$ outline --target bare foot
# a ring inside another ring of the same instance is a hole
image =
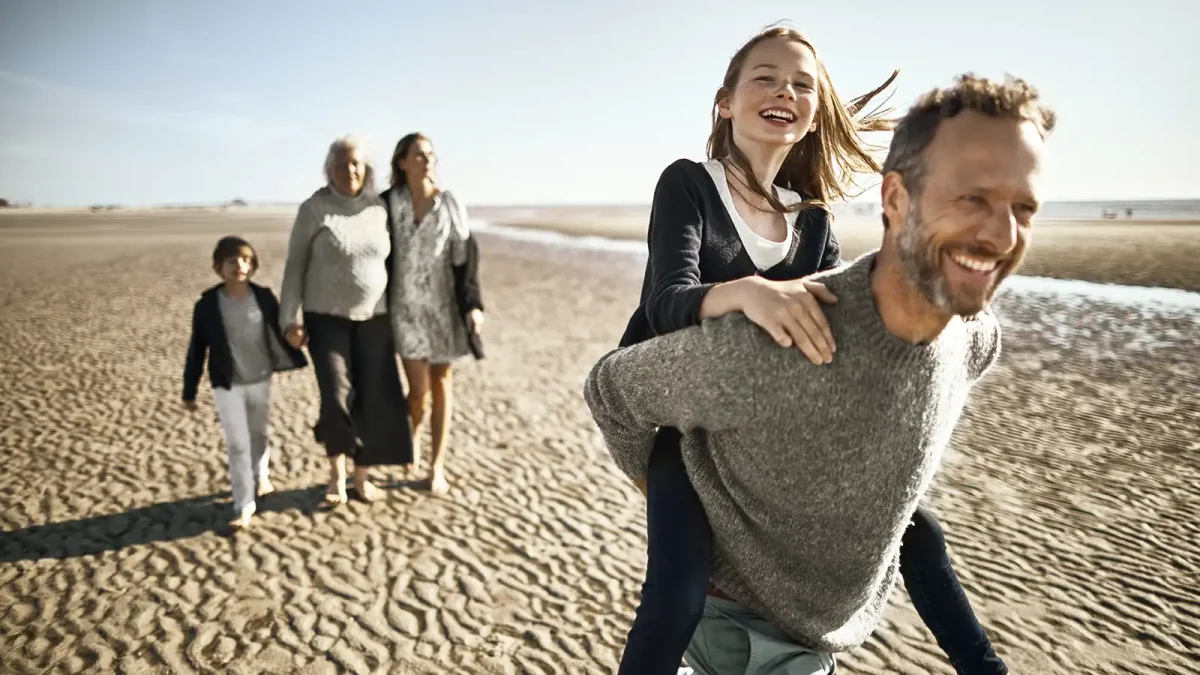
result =
[[[257,496],[260,497],[271,493],[275,491],[275,488],[268,478],[263,478],[258,481],[257,488]]]
[[[376,501],[382,496],[379,490],[369,481],[364,480],[360,482],[356,481],[354,486],[358,497],[361,501],[369,503]]]
[[[236,531],[240,531],[249,527],[251,523],[252,514],[248,513],[244,513],[229,522],[229,526]]]
[[[439,470],[435,470],[430,478],[430,490],[432,494],[439,495],[443,495],[447,494],[449,490],[449,486],[443,471]]]
[[[415,461],[404,466],[405,480],[412,481],[416,479],[419,469],[419,461]]]
[[[348,499],[346,490],[344,480],[331,482],[327,489],[325,496],[325,504],[333,506],[346,503]]]

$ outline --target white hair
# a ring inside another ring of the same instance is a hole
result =
[[[369,189],[373,191],[375,187],[374,182],[374,171],[373,166],[367,157],[367,151],[363,140],[358,134],[350,133],[337,138],[330,145],[324,163],[324,174],[327,184],[333,184],[332,170],[340,154],[354,150],[358,150],[363,156],[363,162],[365,167],[363,180],[364,190]]]

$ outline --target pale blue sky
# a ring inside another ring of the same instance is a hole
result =
[[[682,0],[353,2],[0,0],[0,196],[43,204],[214,202],[239,196],[252,200],[299,201],[322,183],[320,164],[329,141],[347,130],[365,135],[377,165],[384,165],[399,135],[417,129],[431,136],[440,155],[442,180],[473,204],[648,203],[659,171],[677,157],[702,157],[712,98],[731,54],[763,25],[784,19],[811,34],[845,100],[872,87],[894,68],[902,69],[893,103],[902,109],[922,92],[968,70],[996,77],[1008,72],[1031,81],[1061,114],[1045,196],[1057,199],[1200,198],[1200,127],[1194,118],[1200,108],[1200,2],[1193,0],[1092,1],[1066,0],[787,2]]]

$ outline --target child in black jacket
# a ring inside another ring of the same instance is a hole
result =
[[[235,518],[229,523],[235,530],[247,527],[256,508],[255,498],[274,490],[269,479],[269,413],[271,375],[276,372],[304,367],[309,363],[302,352],[289,346],[279,328],[279,303],[272,291],[249,281],[259,267],[257,253],[245,239],[230,236],[220,239],[213,252],[213,268],[223,282],[204,292],[194,306],[191,335],[184,375],[183,401],[188,410],[196,410],[196,394],[207,356],[209,376],[220,421],[224,431],[231,478]]]

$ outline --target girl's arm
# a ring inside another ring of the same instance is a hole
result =
[[[818,271],[822,271],[837,267],[842,264],[842,259],[840,245],[834,234],[832,227],[829,227],[827,237],[825,242],[821,260],[819,264]],[[827,218],[828,214],[822,214]]]
[[[184,373],[184,385],[182,399],[189,402],[195,400],[200,380],[202,376],[208,345],[201,318],[201,303],[197,302],[193,310],[192,327]]]
[[[686,172],[687,160],[679,160],[664,169],[656,186],[651,211],[648,235],[648,243],[652,275],[649,292],[645,304],[645,310],[651,331],[658,336],[700,323],[703,319],[723,313],[702,314],[702,306],[706,304],[706,297],[717,285],[700,283],[699,253],[702,242],[704,221],[700,197]],[[729,292],[723,292],[716,297],[719,309],[732,305]],[[709,311],[714,306],[709,301]]]
[[[834,341],[818,301],[835,302],[835,298],[821,284],[802,280],[773,282],[754,276],[718,284],[701,284],[699,265],[704,223],[703,209],[697,187],[686,175],[687,160],[680,160],[669,166],[663,173],[656,188],[650,219],[648,242],[650,251],[651,287],[645,306],[649,326],[654,335],[662,335],[736,311],[744,312],[751,321],[766,330],[782,346],[798,346],[813,363],[829,363],[832,359]]]

